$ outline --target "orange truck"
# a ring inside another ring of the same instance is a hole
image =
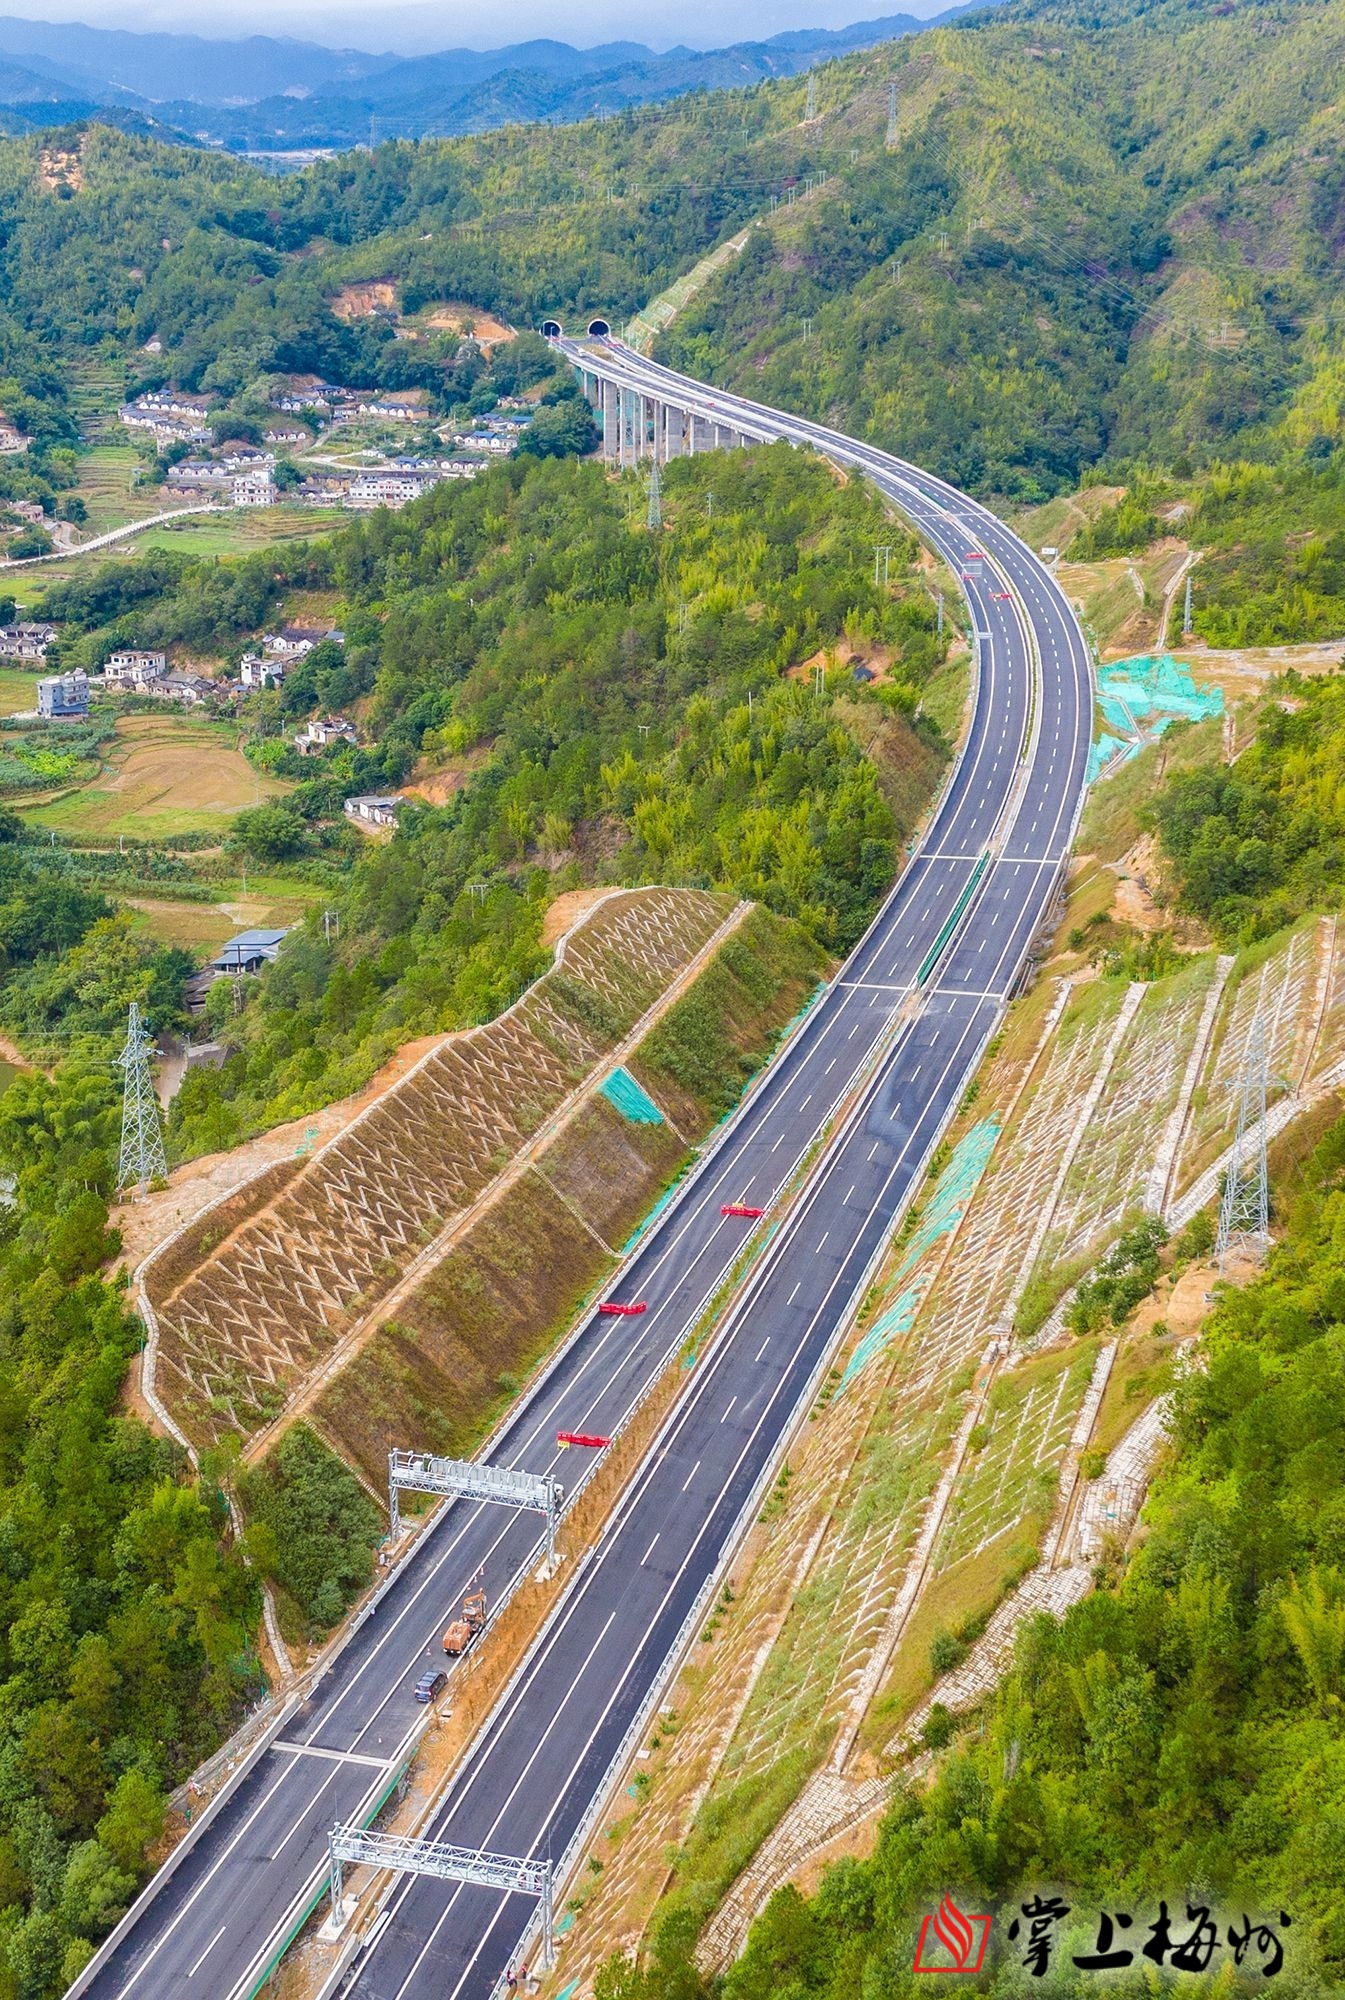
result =
[[[443,1634],[442,1643],[444,1652],[451,1657],[457,1657],[465,1652],[486,1623],[486,1598],[484,1590],[469,1594],[464,1598],[460,1616],[454,1620]]]

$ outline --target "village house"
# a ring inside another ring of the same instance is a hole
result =
[[[296,428],[269,428],[264,433],[264,442],[269,445],[304,444],[310,442],[308,431]]]
[[[269,463],[253,471],[234,477],[231,488],[232,504],[236,507],[253,507],[274,505],[278,496],[272,468]]]
[[[0,657],[20,659],[44,659],[49,646],[57,636],[56,626],[46,623],[23,622],[0,627]]]
[[[220,463],[233,472],[253,471],[274,465],[275,459],[273,454],[245,440],[229,440],[219,445],[215,454]]]
[[[242,657],[239,664],[239,675],[242,686],[246,689],[258,689],[282,684],[288,661],[279,657],[264,658],[255,652],[249,652]]]
[[[381,827],[395,827],[398,822],[398,812],[403,801],[401,795],[358,795],[347,798],[342,806],[345,815],[366,824]]]
[[[4,500],[0,506],[19,519],[30,524],[40,526],[44,524],[46,519],[42,506],[37,502],[22,500]]]
[[[429,398],[425,390],[409,390],[400,392],[364,392],[356,404],[356,413],[359,417],[396,422],[422,422],[427,418]]]
[[[135,689],[144,689],[151,683],[163,677],[166,671],[166,656],[163,652],[134,649],[120,649],[113,652],[104,663],[103,676],[107,685]]]
[[[0,455],[11,455],[27,452],[30,440],[16,428],[5,414],[0,413]]]
[[[515,440],[511,434],[498,431],[482,431],[478,430],[459,435],[459,442],[465,450],[482,453],[491,456],[505,456],[513,451]]]
[[[294,738],[295,748],[302,754],[306,755],[334,744],[357,745],[358,738],[356,728],[345,717],[337,716],[327,719],[313,719]]]
[[[283,659],[291,663],[303,657],[326,638],[340,639],[341,635],[335,628],[289,623],[278,631],[262,634],[261,645],[263,653],[269,657]]]
[[[314,375],[295,375],[278,379],[268,398],[269,406],[282,411],[297,412],[311,410],[321,414],[327,414],[335,402],[344,399],[348,393]]]
[[[169,387],[146,392],[134,399],[132,406],[138,411],[198,420],[210,411],[213,403],[208,395],[176,391]]]
[[[368,510],[383,506],[396,510],[419,497],[437,483],[441,475],[437,469],[423,471],[372,470],[355,475],[344,497],[344,506],[357,510]]]
[[[166,481],[170,487],[180,489],[216,489],[222,491],[231,485],[234,476],[226,466],[212,459],[186,459],[169,468]]]
[[[39,716],[50,719],[80,718],[88,716],[90,695],[88,677],[81,668],[62,675],[40,679],[37,684]]]
[[[184,707],[199,706],[214,696],[217,692],[216,683],[204,676],[187,673],[173,673],[154,680],[148,687],[148,691],[157,699],[178,701]]]

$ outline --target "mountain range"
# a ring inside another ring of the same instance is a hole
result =
[[[803,30],[706,51],[680,46],[661,53],[636,42],[613,42],[582,50],[559,41],[536,40],[487,51],[454,49],[416,58],[328,48],[315,43],[261,36],[222,42],[187,34],[134,32],[0,17],[0,113],[7,125],[27,127],[112,112],[117,122],[247,152],[346,147],[375,138],[459,135],[515,122],[568,122],[694,91],[747,86],[769,77],[794,75],[829,57],[922,31],[973,10],[964,5],[927,21],[903,13],[834,30]]]

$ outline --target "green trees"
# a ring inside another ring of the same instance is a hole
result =
[[[383,1533],[381,1517],[352,1474],[319,1438],[304,1426],[292,1427],[262,1465],[243,1480],[244,1496],[253,1525],[249,1531],[249,1548],[313,1631],[327,1632],[372,1576],[371,1551]]]
[[[163,1829],[166,1794],[224,1735],[261,1681],[250,1638],[259,1611],[255,1582],[228,1543],[227,1510],[216,1488],[190,1479],[179,1448],[153,1436],[121,1406],[122,1381],[140,1335],[120,1288],[97,1274],[119,1243],[105,1228],[118,1125],[118,1086],[105,1043],[94,1042],[48,1076],[23,1071],[0,1096],[0,1170],[15,1176],[15,1206],[0,1209],[0,1699],[6,1743],[0,1765],[0,1990],[37,2000],[59,1993],[124,1909],[144,1877],[147,1850]]]
[[[296,559],[344,593],[345,649],[321,647],[287,681],[284,704],[303,709],[344,675],[369,692],[372,748],[295,761],[304,782],[293,800],[240,814],[234,840],[263,860],[298,852],[346,793],[415,781],[444,804],[408,796],[394,841],[360,850],[344,898],[339,942],[311,931],[289,942],[242,1016],[227,1023],[241,1060],[193,1080],[174,1106],[170,1128],[183,1151],[307,1109],[361,1083],[379,1058],[408,1035],[481,1020],[498,1011],[545,962],[537,944],[543,908],[556,889],[590,881],[721,884],[801,919],[832,950],[858,936],[893,872],[900,820],[877,767],[858,747],[878,727],[903,770],[902,813],[915,811],[942,755],[941,739],[908,719],[945,650],[908,541],[894,545],[908,564],[889,591],[873,587],[871,546],[894,535],[874,495],[855,481],[839,488],[821,464],[782,447],[669,466],[662,533],[650,535],[639,486],[610,483],[597,465],[521,456],[465,487],[443,486],[400,514],[365,521]],[[861,689],[841,662],[852,646],[872,654],[892,680]],[[152,613],[165,624],[179,616],[171,596]]]
[[[787,1888],[773,1897],[723,1986],[726,2000],[838,2000],[855,1993],[913,1997],[924,1985],[911,1966],[920,1917],[949,1889],[964,1910],[1003,1910],[1034,1890],[1057,1884],[1073,1909],[1042,1990],[1079,1996],[1097,1989],[1096,1974],[1074,1974],[1065,1954],[1092,1949],[1096,1912],[1195,1901],[1228,1913],[1288,1911],[1286,1990],[1312,1997],[1339,1991],[1345,1974],[1345,1898],[1338,1858],[1345,1799],[1345,1502],[1336,1473],[1345,1445],[1345,1185],[1345,1123],[1334,1125],[1298,1180],[1286,1239],[1250,1287],[1224,1293],[1206,1329],[1208,1368],[1188,1371],[1177,1388],[1174,1453],[1149,1499],[1146,1534],[1123,1567],[1059,1622],[1041,1616],[1022,1630],[1010,1673],[928,1783],[898,1794],[870,1861],[840,1863],[810,1900]],[[691,1940],[657,1937],[646,1973],[614,1965],[604,1975],[614,2000],[686,2000],[705,1991],[689,1958]],[[1018,1996],[1031,1984],[1000,1923],[980,1991]],[[1254,1957],[1237,1974],[1227,1950],[1200,1989],[1248,1993],[1261,1987]]]
[[[1335,775],[1345,757],[1345,687],[1338,678],[1306,680],[1287,675],[1277,683],[1259,719],[1256,739],[1234,766],[1203,767],[1174,774],[1154,801],[1153,814],[1163,852],[1173,869],[1182,905],[1209,922],[1223,940],[1242,943],[1274,931],[1304,912],[1339,896],[1345,807]]]

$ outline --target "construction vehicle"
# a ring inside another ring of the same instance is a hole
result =
[[[477,1590],[464,1597],[460,1616],[451,1623],[443,1635],[442,1644],[444,1652],[452,1658],[464,1653],[484,1627],[486,1620],[486,1596],[484,1590]]]

